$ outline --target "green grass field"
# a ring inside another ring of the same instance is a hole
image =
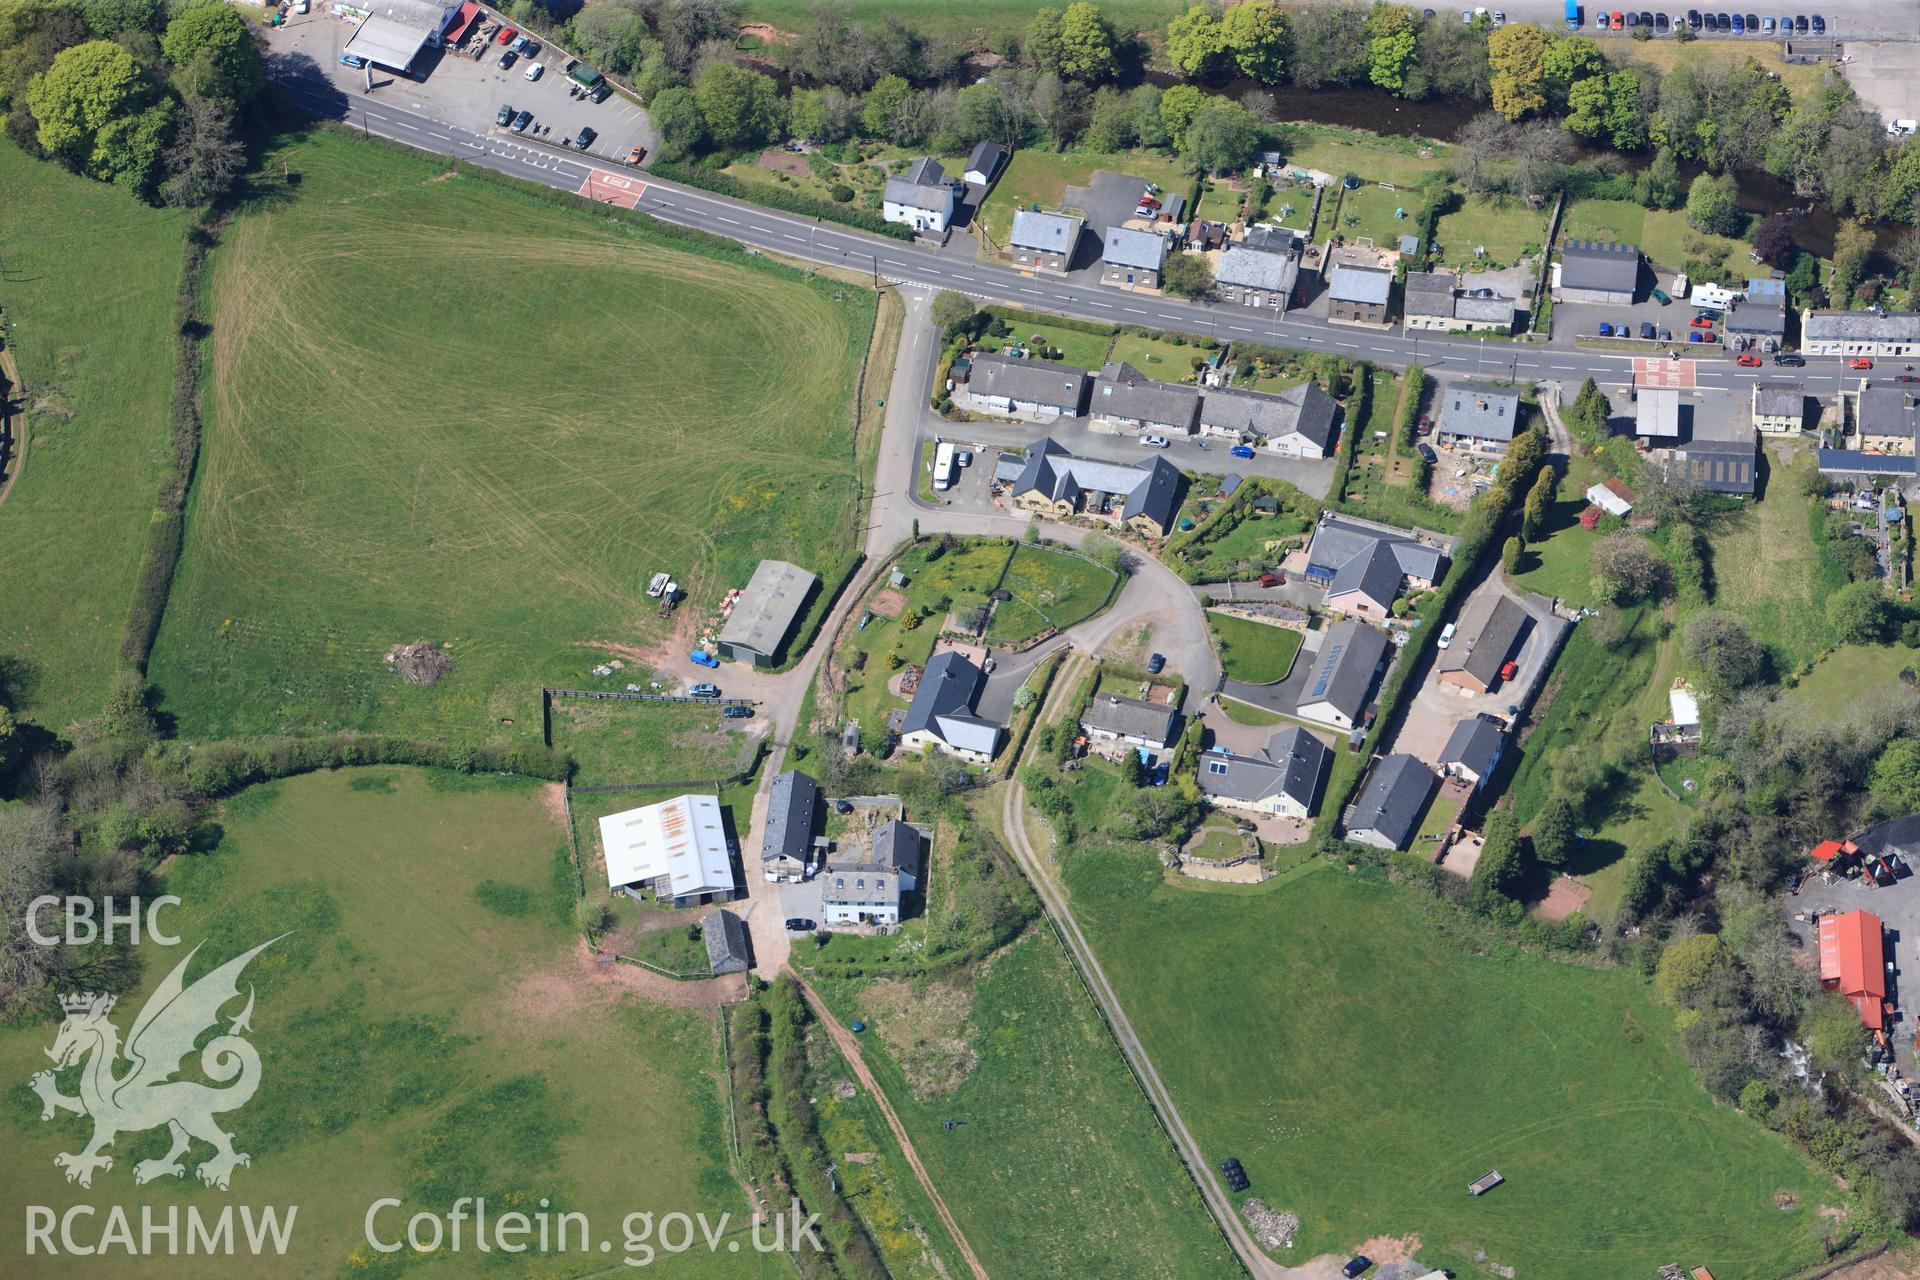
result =
[[[1283,679],[1291,668],[1302,643],[1301,633],[1292,629],[1248,620],[1216,612],[1208,612],[1208,619],[1217,640],[1223,669],[1230,679],[1262,685]]]
[[[1062,364],[1097,370],[1104,362],[1113,337],[1106,333],[1095,334],[1044,324],[1036,324],[1029,319],[1007,321],[1014,331],[1003,343],[1024,343],[1060,350]]]
[[[1528,245],[1540,247],[1546,232],[1546,214],[1528,208],[1522,200],[1499,200],[1480,194],[1465,196],[1460,208],[1442,216],[1436,224],[1435,241],[1443,247],[1443,263],[1470,271],[1514,266]],[[1487,250],[1485,258],[1475,257],[1477,247]]]
[[[1210,359],[1215,352],[1190,343],[1180,344],[1132,333],[1122,333],[1114,339],[1108,357],[1111,361],[1129,363],[1146,375],[1161,381],[1176,382],[1192,381],[1194,373],[1193,359]]]
[[[1377,247],[1396,248],[1400,236],[1419,233],[1418,210],[1423,198],[1418,191],[1404,189],[1392,190],[1366,183],[1356,189],[1342,191],[1337,221],[1329,229],[1351,243],[1369,237]]]
[[[250,1037],[264,1061],[259,1094],[221,1120],[253,1162],[235,1172],[230,1194],[168,1179],[135,1189],[131,1164],[165,1148],[164,1131],[121,1140],[90,1192],[64,1182],[52,1159],[85,1132],[74,1117],[45,1124],[23,1088],[0,1113],[14,1197],[59,1208],[72,1203],[191,1204],[210,1212],[229,1202],[300,1206],[291,1248],[274,1273],[317,1277],[403,1269],[365,1246],[361,1223],[376,1198],[400,1197],[406,1209],[444,1212],[458,1195],[487,1195],[496,1214],[512,1201],[530,1210],[539,1197],[588,1214],[597,1234],[619,1243],[621,1217],[638,1209],[744,1213],[744,1198],[726,1172],[718,1038],[711,1014],[645,1000],[579,959],[563,833],[537,785],[394,768],[317,774],[254,788],[224,805],[225,839],[215,852],[175,863],[162,882],[184,902],[173,917],[184,945],[143,955],[148,990],[194,945],[204,945],[193,974],[286,931],[244,974],[257,996]],[[660,1260],[669,1276],[790,1276],[785,1259],[756,1257],[737,1230],[744,1252]],[[508,1276],[572,1276],[602,1272],[607,1254],[487,1258],[489,1271]],[[53,1035],[50,1025],[0,1031],[0,1071],[23,1082]],[[19,1213],[8,1214],[0,1235],[17,1275],[72,1275],[69,1259],[23,1261]],[[259,1261],[245,1256],[194,1260],[196,1276],[259,1275]],[[152,1260],[90,1259],[94,1275],[152,1274]],[[144,993],[133,993],[115,1014],[124,1033]],[[439,1265],[461,1274],[478,1265],[471,1250]]]
[[[727,778],[744,769],[753,757],[752,720],[726,720],[714,704],[658,703],[619,700],[599,701],[555,698],[552,705],[554,747],[568,752],[576,762],[575,785]]]
[[[1711,534],[1711,564],[1715,585],[1715,605],[1747,617],[1754,635],[1770,647],[1780,672],[1794,672],[1825,650],[1834,637],[1824,604],[1834,585],[1824,572],[1810,525],[1809,500],[1800,489],[1804,473],[1815,465],[1813,450],[1802,449],[1786,464],[1769,450],[1766,459],[1772,470],[1763,499],[1744,503]]]
[[[1861,707],[1884,706],[1905,687],[1898,673],[1907,668],[1920,668],[1920,654],[1902,645],[1874,646],[1846,644],[1818,660],[1796,685],[1780,693],[1780,701],[1806,719],[1831,724],[1844,723]]]
[[[1001,585],[1019,602],[1041,613],[1048,624],[1057,630],[1064,630],[1092,616],[1109,602],[1119,582],[1116,573],[1100,564],[1038,545],[1024,543],[1016,548]]]
[[[456,174],[432,158],[317,132],[278,153],[303,182],[237,217],[213,268],[213,370],[207,438],[185,548],[152,673],[185,736],[373,727],[451,736],[517,735],[536,725],[538,684],[576,681],[612,651],[640,657],[667,632],[643,592],[651,572],[670,570],[691,594],[682,611],[710,611],[770,553],[820,573],[817,613],[852,560],[859,495],[850,399],[875,316],[871,294]],[[411,686],[382,669],[387,648],[426,638],[450,648],[455,671],[429,690]]]
[[[1703,234],[1688,226],[1683,210],[1648,210],[1632,201],[1580,200],[1571,204],[1562,219],[1562,239],[1601,239],[1637,244],[1649,259],[1667,272],[1680,270],[1686,261],[1696,256],[1688,244],[1696,241],[1705,246],[1706,256],[1738,266],[1745,262],[1746,245],[1737,239]]]
[[[9,142],[0,142],[0,227],[4,227],[4,276],[0,294],[26,395],[28,446],[20,475],[0,511],[0,663],[17,666],[0,698],[55,732],[98,712],[115,665],[169,439],[168,415],[176,348],[173,319],[182,263],[182,215],[144,207],[120,189],[68,174],[54,163],[31,160]]]
[[[1300,168],[1316,169],[1341,177],[1352,173],[1367,182],[1387,182],[1402,186],[1419,186],[1447,166],[1448,145],[1424,139],[1383,136],[1335,126],[1289,123],[1284,125],[1281,140],[1289,169]]]
[[[1234,1155],[1243,1161],[1257,1198],[1298,1215],[1303,1227],[1289,1264],[1329,1251],[1345,1257],[1369,1237],[1420,1235],[1422,1262],[1476,1277],[1492,1267],[1566,1280],[1645,1275],[1676,1257],[1726,1275],[1779,1275],[1820,1258],[1821,1205],[1842,1203],[1840,1193],[1777,1137],[1710,1101],[1672,1045],[1673,1022],[1643,983],[1624,974],[1551,963],[1490,940],[1447,907],[1322,861],[1257,894],[1201,894],[1170,883],[1149,848],[1070,851],[1063,861],[1076,912],[1209,1163]],[[1469,1197],[1467,1182],[1496,1167],[1508,1182],[1489,1197]],[[1798,1197],[1789,1211],[1773,1206],[1779,1190]]]

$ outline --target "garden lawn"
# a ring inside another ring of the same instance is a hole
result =
[[[1634,201],[1581,199],[1572,202],[1564,212],[1560,229],[1563,240],[1577,239],[1611,241],[1641,245],[1644,238],[1645,222],[1649,211]]]
[[[1780,701],[1805,719],[1835,725],[1850,720],[1858,708],[1884,706],[1905,687],[1899,672],[1911,668],[1920,668],[1920,653],[1901,645],[1875,646],[1846,644],[1821,657],[1796,684],[1780,693]]]
[[[1183,192],[1190,186],[1191,175],[1178,160],[1162,153],[1149,151],[1102,153],[1084,151],[1052,152],[1035,148],[1017,150],[981,209],[980,216],[994,243],[1004,249],[1015,211],[1036,202],[1044,210],[1058,210],[1067,186],[1084,187],[1095,170],[1118,172],[1159,183],[1164,189]],[[1030,18],[1030,6],[1023,11]],[[1170,6],[1169,15],[1177,11]]]
[[[1041,612],[1055,629],[1064,630],[1090,617],[1106,606],[1119,583],[1118,575],[1105,566],[1071,553],[1052,550],[1041,545],[1023,543],[1016,549],[1001,585],[1017,600]]]
[[[1281,142],[1288,169],[1303,168],[1317,169],[1341,178],[1350,173],[1368,182],[1387,182],[1402,186],[1422,186],[1446,167],[1449,148],[1443,143],[1423,139],[1382,136],[1335,126],[1289,124],[1282,126]]]
[[[1230,576],[1257,576],[1257,572],[1275,568],[1287,551],[1302,542],[1309,527],[1308,522],[1292,512],[1265,517],[1244,516],[1235,527],[1211,541],[1189,544],[1181,557],[1194,566],[1200,582],[1224,581]]]
[[[113,674],[168,447],[170,403],[176,348],[173,320],[182,266],[183,218],[179,212],[150,209],[116,187],[73,176],[53,163],[30,159],[9,142],[0,142],[0,227],[4,227],[5,276],[0,286],[12,352],[26,388],[27,448],[12,489],[0,509],[0,703],[56,732],[100,710]]]
[[[1814,451],[1800,448],[1792,462],[1784,464],[1772,450],[1764,451],[1763,460],[1771,469],[1762,499],[1739,504],[1710,535],[1715,606],[1745,616],[1755,637],[1770,647],[1780,673],[1796,672],[1826,649],[1834,637],[1826,613],[1826,599],[1833,586],[1824,572],[1811,527],[1813,501],[1800,491],[1804,473],[1815,465]]]
[[[1061,362],[1067,365],[1096,370],[1104,363],[1107,351],[1113,339],[1110,333],[1093,334],[1021,318],[1006,320],[1013,333],[1006,339],[1000,340],[1003,344],[1022,343],[1056,349],[1061,352]],[[991,313],[999,314],[1002,309],[988,308]]]
[[[1462,207],[1442,216],[1436,224],[1435,240],[1444,248],[1443,262],[1468,271],[1509,267],[1517,263],[1529,246],[1538,249],[1545,235],[1546,214],[1528,208],[1524,201],[1494,198],[1481,194],[1465,196]],[[1484,248],[1487,252],[1484,258],[1475,257],[1475,248]]]
[[[1520,557],[1518,571],[1508,578],[1521,589],[1564,600],[1577,607],[1592,602],[1590,552],[1602,535],[1579,525],[1579,516],[1590,506],[1584,492],[1602,475],[1589,460],[1576,456],[1559,485],[1556,500],[1549,511],[1541,539],[1527,546]]]
[[[1344,237],[1349,243],[1368,237],[1379,247],[1395,248],[1401,235],[1419,234],[1420,226],[1417,215],[1424,199],[1417,190],[1388,190],[1369,181],[1356,189],[1342,191],[1337,224],[1327,230]],[[1404,217],[1396,217],[1396,212],[1404,213]]]
[[[1783,1141],[1708,1098],[1673,1045],[1673,1021],[1642,982],[1624,973],[1553,963],[1506,946],[1442,903],[1324,861],[1306,865],[1271,893],[1203,895],[1169,883],[1150,848],[1081,848],[1063,859],[1076,914],[1209,1165],[1236,1155],[1253,1181],[1249,1195],[1299,1216],[1302,1230],[1288,1260],[1349,1254],[1370,1237],[1420,1235],[1422,1263],[1476,1276],[1489,1266],[1564,1280],[1607,1280],[1650,1273],[1674,1257],[1729,1275],[1779,1275],[1820,1259],[1821,1204],[1841,1204],[1841,1194]],[[1467,1182],[1496,1167],[1508,1181],[1490,1197],[1466,1195]],[[1797,1198],[1783,1212],[1772,1200],[1783,1191]]]
[[[1208,617],[1218,643],[1223,668],[1228,678],[1252,684],[1265,684],[1281,680],[1287,675],[1301,646],[1302,635],[1293,629],[1261,623],[1210,611]]]
[[[537,728],[538,686],[578,680],[615,645],[650,646],[669,634],[643,590],[653,571],[670,571],[691,595],[681,609],[705,615],[768,554],[790,559],[823,578],[809,617],[820,617],[855,557],[861,491],[853,430],[852,386],[876,316],[871,294],[463,172],[430,157],[320,131],[283,146],[265,168],[303,179],[238,215],[212,267],[212,374],[205,448],[191,503],[186,546],[151,671],[184,737],[369,728],[469,740],[522,737]],[[454,672],[429,689],[412,686],[382,668],[389,647],[428,638],[449,647]]]
[[[1196,341],[1178,345],[1165,339],[1153,338],[1133,333],[1121,333],[1113,342],[1108,358],[1112,363],[1124,362],[1132,365],[1142,373],[1157,380],[1178,383],[1191,380],[1194,375],[1194,358],[1205,360],[1212,357],[1214,350],[1200,347]]]
[[[1732,279],[1736,284],[1741,275],[1749,269],[1749,245],[1741,239],[1702,233],[1689,226],[1682,210],[1647,211],[1640,248],[1649,260],[1670,271],[1682,269],[1690,259],[1699,258],[1720,264],[1723,268],[1722,281]]]
[[[45,1124],[23,1088],[0,1113],[14,1205],[0,1231],[12,1276],[71,1276],[71,1259],[25,1257],[18,1204],[113,1203],[166,1209],[184,1203],[214,1215],[231,1203],[299,1207],[288,1255],[273,1262],[274,1275],[333,1278],[382,1262],[363,1242],[363,1221],[375,1199],[393,1195],[404,1204],[376,1220],[383,1236],[397,1236],[414,1211],[444,1213],[459,1195],[485,1196],[496,1213],[512,1202],[582,1211],[619,1252],[620,1219],[638,1205],[732,1214],[743,1250],[661,1260],[672,1277],[790,1277],[788,1260],[755,1255],[746,1241],[743,1196],[726,1171],[719,1039],[710,1013],[645,1001],[582,960],[563,831],[536,783],[381,767],[321,773],[255,787],[223,805],[224,839],[214,852],[174,861],[159,885],[183,901],[167,920],[183,940],[179,948],[142,947],[143,989],[127,996],[113,1017],[124,1033],[146,995],[197,944],[190,977],[281,934],[245,971],[240,986],[255,997],[248,1036],[264,1062],[258,1094],[221,1120],[253,1162],[234,1171],[231,1193],[204,1188],[192,1174],[135,1187],[133,1163],[166,1149],[165,1130],[122,1136],[90,1192],[65,1182],[52,1157],[81,1143],[86,1126],[74,1116]],[[588,1273],[607,1265],[597,1247],[591,1255],[492,1255],[486,1269],[509,1277]],[[54,1028],[44,1024],[0,1031],[0,1069],[17,1082],[41,1065]],[[220,1278],[260,1275],[260,1261],[241,1252],[162,1271]],[[152,1276],[154,1262],[112,1254],[88,1261],[91,1276]],[[650,1106],[608,1106],[609,1080]]]

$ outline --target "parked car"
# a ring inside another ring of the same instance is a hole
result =
[[[1152,218],[1155,210],[1143,204],[1136,207],[1134,211],[1134,216],[1138,218]]]
[[[1625,26],[1628,28],[1634,28],[1639,25],[1638,16],[1635,12],[1629,11],[1625,15]]]
[[[367,64],[367,60],[353,53],[342,53],[339,58],[340,64],[357,69],[364,68]]]
[[[1433,429],[1431,414],[1421,414],[1416,423],[1416,436],[1429,436]]]
[[[1231,456],[1245,460],[1250,460],[1255,456],[1253,451],[1250,447],[1243,445],[1236,445],[1230,450]]]
[[[1825,34],[1826,28],[1826,24],[1824,18],[1819,15],[1813,15],[1810,20],[1813,34]]]
[[[1809,24],[1806,15],[1796,15],[1794,19],[1794,28],[1796,33],[1801,34],[1806,34],[1809,30]]]
[[[1699,11],[1690,9],[1686,15],[1686,20],[1688,28],[1693,31],[1698,31],[1702,25],[1701,18]]]
[[[1164,656],[1156,652],[1150,655],[1146,667],[1149,674],[1157,675],[1163,671],[1166,663]]]
[[[1601,322],[1598,327],[1598,336],[1606,337],[1613,336],[1613,327],[1611,323],[1607,322]]]
[[[512,131],[522,134],[532,122],[533,118],[530,111],[523,110],[516,117],[511,127]]]
[[[1901,374],[1896,376],[1896,381],[1903,383],[1920,383],[1920,375],[1910,374]]]
[[[689,688],[689,695],[695,698],[708,699],[717,699],[720,695],[720,690],[716,685],[709,683],[696,683]]]
[[[1705,339],[1703,335],[1698,331],[1693,331],[1688,333],[1688,342],[1694,344],[1702,343]]]
[[[1805,358],[1796,354],[1783,354],[1775,355],[1773,363],[1777,366],[1786,367],[1805,367]]]
[[[1170,447],[1170,440],[1166,437],[1158,435],[1146,434],[1139,437],[1138,442],[1141,446],[1162,449]]]
[[[643,146],[634,146],[623,162],[630,166],[638,166],[644,159],[648,150]]]
[[[543,73],[544,69],[543,64],[536,62],[529,65],[524,72],[525,79],[529,81],[537,81]]]
[[[1498,10],[1494,10],[1492,16],[1492,21],[1495,28],[1504,26],[1507,20],[1504,11]]]
[[[1669,30],[1670,22],[1669,16],[1665,13],[1657,13],[1655,17],[1654,25],[1657,32],[1661,33],[1665,33]]]
[[[754,714],[753,707],[738,704],[725,707],[722,712],[724,718],[739,719],[751,718]]]
[[[1656,334],[1656,327],[1650,322],[1641,322],[1639,326],[1639,338],[1643,340],[1651,340],[1655,338]]]
[[[1517,660],[1509,660],[1499,668],[1499,679],[1504,682],[1513,679],[1517,672]]]
[[[1344,1265],[1341,1272],[1342,1276],[1349,1280],[1359,1276],[1372,1266],[1371,1260],[1366,1255],[1357,1255]]]
[[[1650,11],[1643,11],[1639,14],[1641,27],[1650,28],[1655,27],[1655,15]]]
[[[504,127],[511,123],[515,115],[515,110],[511,105],[503,104],[496,113],[496,125]]]
[[[1690,326],[1694,328],[1711,328],[1713,324],[1712,318],[1703,314],[1697,314],[1689,320]]]
[[[496,42],[504,46],[509,44],[518,34],[516,29],[503,26],[496,36]]]
[[[1716,16],[1716,28],[1719,32],[1726,33],[1732,29],[1731,19],[1727,13],[1721,13]]]
[[[1672,331],[1668,328],[1663,326],[1658,331],[1658,340],[1664,342],[1669,342],[1673,340]]]
[[[1656,288],[1651,291],[1652,298],[1662,306],[1669,305],[1672,301],[1671,296],[1659,288]]]
[[[510,69],[518,59],[518,54],[510,49],[501,54],[497,63],[501,69]]]
[[[1258,585],[1262,587],[1272,587],[1285,584],[1286,580],[1284,573],[1277,570],[1262,573],[1258,580]]]
[[[582,151],[587,150],[597,138],[597,131],[589,127],[582,127],[575,138],[575,145]]]
[[[719,665],[718,659],[703,649],[694,649],[690,654],[690,660],[697,665],[708,668],[717,669]]]
[[[785,919],[785,927],[788,932],[812,932],[816,927],[816,922],[810,919],[799,917]]]
[[[1856,356],[1848,359],[1848,368],[1854,370],[1869,370],[1874,366],[1871,358],[1863,356]]]
[[[538,41],[532,40],[528,40],[521,50],[522,55],[529,58],[536,57],[542,50],[542,46]]]
[[[1417,444],[1418,451],[1423,460],[1430,465],[1437,463],[1437,456],[1434,450],[1428,445],[1424,443]]]
[[[1769,15],[1762,17],[1761,28],[1762,32],[1766,34],[1772,34],[1775,30],[1775,20],[1773,16]]]
[[[1762,366],[1762,361],[1758,355],[1751,352],[1745,352],[1737,357],[1736,364],[1742,367],[1756,368]]]
[[[1745,29],[1742,15],[1736,13],[1731,16],[1731,27],[1733,34],[1743,34]]]

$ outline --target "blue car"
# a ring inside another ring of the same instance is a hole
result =
[[[342,53],[339,58],[340,64],[357,69],[367,66],[366,59],[353,53]]]
[[[1613,326],[1608,322],[1601,322],[1598,327],[1598,332],[1599,336],[1613,336]]]
[[[717,669],[720,665],[717,658],[702,649],[696,649],[690,652],[690,659],[697,665],[704,667]]]
[[[1231,455],[1236,458],[1243,459],[1251,459],[1255,456],[1253,450],[1249,447],[1245,445],[1236,445],[1230,451]]]

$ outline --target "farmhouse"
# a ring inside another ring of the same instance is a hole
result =
[[[1635,389],[1636,413],[1635,435],[1640,438],[1661,439],[1677,439],[1681,433],[1681,393],[1677,388],[1644,386]]]
[[[1084,226],[1083,219],[1067,214],[1020,210],[1015,213],[1009,244],[1014,266],[1031,271],[1064,274],[1069,269]]]
[[[1377,677],[1391,647],[1386,635],[1351,617],[1335,624],[1328,632],[1315,661],[1315,666],[1300,695],[1295,711],[1301,718],[1349,730],[1361,721]]]
[[[745,924],[739,916],[725,909],[716,909],[701,920],[704,943],[711,973],[716,975],[743,972],[751,966],[751,943]]]
[[[803,611],[818,580],[817,576],[786,561],[762,559],[745,589],[738,596],[716,642],[723,657],[760,666],[772,664]]]
[[[1309,582],[1327,587],[1326,609],[1380,619],[1389,615],[1393,601],[1405,587],[1424,590],[1436,585],[1444,571],[1446,557],[1439,549],[1391,527],[1329,514],[1323,517],[1308,548],[1305,575]]]
[[[1303,820],[1312,817],[1333,755],[1327,746],[1303,728],[1295,725],[1277,730],[1257,754],[1246,755],[1219,748],[1201,754],[1197,780],[1199,789],[1211,805],[1262,815]]]
[[[985,187],[993,182],[1006,162],[1008,151],[1002,144],[989,140],[983,140],[976,143],[970,153],[962,175],[966,183]]]
[[[928,839],[923,829],[896,819],[875,830],[867,843],[850,849],[828,862],[822,877],[822,917],[825,924],[894,926],[901,922],[903,897],[919,887]]]
[[[1386,324],[1394,273],[1383,268],[1340,263],[1334,266],[1329,283],[1329,320],[1334,323],[1370,325]]]
[[[993,355],[978,355],[972,358],[965,381],[958,386],[956,396],[969,409],[1004,416],[1074,417],[1082,413],[1092,373],[1083,368],[1030,359]]]
[[[1050,436],[1030,445],[1019,476],[1011,484],[1011,496],[1015,506],[1060,520],[1080,512],[1112,519],[1149,538],[1166,537],[1179,504],[1180,472],[1163,457],[1155,456],[1129,465],[1075,457]]]
[[[1636,496],[1618,477],[1610,477],[1589,487],[1584,494],[1587,500],[1609,514],[1623,518],[1630,514]]]
[[[901,728],[901,745],[912,751],[931,747],[976,764],[989,764],[999,747],[1004,727],[973,713],[985,679],[981,669],[958,652],[949,649],[933,656],[924,669]]]
[[[718,796],[688,794],[658,803],[601,817],[599,825],[609,885],[613,890],[652,891],[659,902],[679,908],[732,900],[739,897]]]
[[[1215,269],[1215,289],[1224,301],[1250,307],[1268,307],[1284,312],[1290,305],[1298,285],[1305,249],[1304,238],[1291,229],[1261,225],[1252,228],[1243,240],[1226,245]]]
[[[1861,312],[1805,309],[1801,317],[1801,351],[1808,356],[1864,356],[1872,358],[1910,357],[1920,352],[1920,312]]]
[[[790,769],[776,776],[771,786],[761,853],[765,879],[770,882],[797,882],[804,879],[814,846],[820,797],[819,785],[810,775]]]
[[[1805,392],[1803,383],[1795,381],[1761,381],[1754,384],[1751,395],[1751,418],[1754,429],[1762,434],[1777,435],[1799,434],[1805,423]]]
[[[925,156],[914,159],[902,176],[888,178],[883,189],[883,216],[886,221],[907,225],[916,231],[943,235],[948,229],[959,202],[959,191],[954,183],[946,179],[943,167],[937,160]]]
[[[1141,431],[1192,435],[1202,399],[1198,388],[1152,380],[1125,362],[1105,364],[1093,384],[1089,413],[1091,428],[1114,433]]]
[[[1177,734],[1178,712],[1172,705],[1103,693],[1093,699],[1080,721],[1080,726],[1092,742],[1115,743],[1156,752],[1169,746]]]
[[[1268,451],[1284,456],[1318,459],[1330,454],[1336,434],[1337,403],[1316,384],[1308,381],[1275,394],[1233,389],[1208,389],[1201,399],[1198,422],[1200,434],[1225,437],[1241,443],[1251,443],[1264,438]]]
[[[1481,714],[1457,723],[1442,750],[1438,761],[1444,773],[1468,781],[1476,790],[1485,786],[1492,777],[1504,750],[1506,735],[1504,723],[1492,716]]]
[[[1127,288],[1157,289],[1167,253],[1167,241],[1158,233],[1111,226],[1106,232],[1102,260],[1102,283]]]
[[[1569,240],[1563,244],[1555,294],[1556,301],[1631,304],[1638,291],[1641,255],[1637,246],[1603,241]]]
[[[1516,300],[1487,288],[1463,290],[1456,275],[1450,272],[1409,272],[1404,285],[1403,324],[1405,329],[1453,332],[1512,332],[1517,308]]]
[[[1476,694],[1486,694],[1500,682],[1502,670],[1532,625],[1532,616],[1513,599],[1501,593],[1483,593],[1473,599],[1462,612],[1451,645],[1439,655],[1435,665],[1436,677],[1444,684]]]
[[[1842,914],[1821,916],[1818,929],[1821,986],[1837,991],[1854,1005],[1867,1029],[1877,1031],[1888,1025],[1882,923],[1878,916],[1860,909]]]
[[[1445,393],[1437,428],[1443,440],[1455,446],[1488,452],[1504,452],[1514,436],[1520,413],[1520,398],[1517,390],[1480,383],[1465,382],[1452,384]]]
[[[1437,781],[1429,768],[1414,756],[1399,752],[1380,759],[1345,816],[1346,838],[1386,850],[1405,849],[1411,840]]]

